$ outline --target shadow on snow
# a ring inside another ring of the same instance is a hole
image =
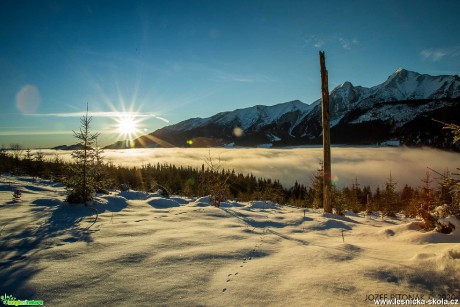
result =
[[[10,294],[16,297],[29,299],[34,298],[35,291],[27,285],[28,280],[41,270],[37,268],[38,259],[34,257],[36,253],[44,249],[52,248],[56,246],[79,241],[89,243],[93,241],[92,234],[97,230],[90,230],[86,229],[90,224],[91,220],[86,223],[81,223],[85,219],[94,215],[94,211],[87,207],[81,204],[77,205],[73,205],[54,199],[38,199],[32,202],[32,209],[31,214],[36,215],[39,226],[34,228],[34,225],[24,225],[10,229],[10,234],[3,234],[0,238],[0,292]],[[116,212],[120,211],[127,206],[127,202],[125,198],[113,196],[106,196],[108,203],[95,203],[93,207],[97,209],[100,214],[106,211]],[[39,218],[44,212],[45,208],[51,211],[51,215],[42,222]]]

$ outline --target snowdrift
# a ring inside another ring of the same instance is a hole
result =
[[[176,196],[166,199],[157,194],[132,191],[126,192],[112,191],[110,195],[98,195],[93,205],[100,212],[97,222],[88,229],[95,217],[92,211],[81,205],[70,205],[64,202],[66,190],[51,182],[21,177],[2,176],[0,182],[0,291],[20,299],[42,299],[47,306],[149,305],[199,306],[307,306],[343,306],[374,305],[369,299],[372,295],[408,294],[412,295],[460,297],[460,222],[451,216],[447,220],[456,226],[455,230],[449,235],[422,231],[415,220],[395,219],[387,220],[351,213],[343,217],[261,201],[243,202],[224,202],[219,209],[210,205],[209,197],[192,199]],[[24,191],[19,201],[12,201],[12,195],[15,188]]]

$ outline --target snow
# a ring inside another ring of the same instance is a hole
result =
[[[273,134],[270,134],[270,133],[266,136],[273,142],[281,141],[282,139],[277,136]]]
[[[432,102],[414,106],[406,104],[397,105],[381,103],[385,102],[402,100],[451,98],[460,97],[460,82],[458,76],[431,76],[398,68],[385,82],[369,88],[360,86],[354,86],[349,82],[345,82],[333,89],[330,94],[331,108],[331,127],[336,126],[350,110],[357,108],[366,111],[363,115],[349,123],[353,124],[376,120],[395,120],[395,129],[414,119],[419,115],[453,104]],[[295,137],[292,133],[296,128],[307,119],[321,114],[320,108],[321,100],[319,99],[309,105],[296,100],[271,106],[260,105],[226,112],[222,112],[208,118],[193,118],[165,128],[175,131],[186,131],[212,124],[228,126],[232,129],[238,127],[246,131],[259,131],[270,124],[279,124],[278,120],[287,115],[283,120],[289,117],[287,132],[291,137]],[[272,141],[275,142],[281,139],[277,136],[273,135]],[[307,131],[300,136],[307,136]]]
[[[349,212],[343,217],[324,213],[320,210],[304,209],[261,201],[243,202],[224,202],[220,208],[209,206],[209,197],[193,199],[177,196],[166,199],[154,194],[132,191],[126,192],[112,191],[110,195],[98,195],[93,205],[100,211],[97,222],[88,230],[94,219],[92,211],[81,205],[70,205],[64,202],[66,192],[63,186],[47,181],[3,175],[0,180],[0,292],[13,295],[19,299],[43,299],[46,306],[93,306],[106,305],[129,306],[133,305],[150,306],[242,306],[343,306],[374,305],[363,301],[371,294],[407,294],[460,296],[460,221],[451,216],[445,220],[457,226],[452,234],[444,234],[422,231],[417,220],[400,218],[385,219]],[[24,191],[19,202],[12,202],[12,191],[19,188]]]
[[[274,122],[285,114],[290,112],[299,111],[303,114],[307,112],[311,109],[311,106],[303,103],[297,100],[289,102],[283,103],[272,106],[257,105],[253,107],[235,110],[231,112],[227,112],[221,113],[210,118],[218,124],[223,125],[234,123],[238,123],[244,131],[254,125],[257,127],[261,127]]]
[[[258,105],[249,108],[237,109],[233,111],[222,112],[208,118],[193,118],[168,127],[174,131],[185,131],[204,126],[212,123],[220,125],[236,125],[242,129],[246,130],[254,125],[256,128],[270,124],[276,121],[286,113],[298,111],[302,114],[306,114],[312,107],[312,106],[297,100],[278,104],[272,106]]]
[[[401,127],[406,123],[416,118],[420,114],[430,112],[453,104],[455,103],[449,102],[438,102],[437,101],[428,103],[415,106],[414,105],[402,104],[397,105],[389,104],[384,104],[379,106],[375,106],[370,110],[349,123],[354,124],[371,121],[380,120],[385,121],[390,120],[394,121],[395,128]]]
[[[380,146],[390,146],[397,147],[401,145],[399,140],[393,139],[389,140],[388,140],[384,142],[380,143]]]
[[[206,119],[200,118],[193,118],[186,120],[174,125],[168,126],[167,128],[172,130],[175,131],[185,131],[193,129],[198,127],[203,126],[209,123],[209,118],[204,118]]]
[[[341,121],[344,116],[345,115],[342,115],[338,117],[333,120],[330,121],[330,126],[331,128],[335,126]]]
[[[271,143],[266,143],[264,144],[259,144],[258,143],[257,148],[270,148],[274,145]]]
[[[414,72],[402,69],[398,69],[382,84],[370,88],[368,96],[376,96],[387,101],[394,100],[416,99],[439,98],[445,97],[446,92],[451,84],[454,89],[460,87],[460,82],[456,81],[455,76],[436,76],[424,75]]]

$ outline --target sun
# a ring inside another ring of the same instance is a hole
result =
[[[116,118],[117,126],[117,130],[120,136],[122,137],[130,140],[137,136],[140,132],[138,128],[139,120],[134,116],[130,113],[126,112],[127,113],[122,113]]]
[[[119,122],[118,125],[118,132],[125,135],[130,135],[134,134],[137,130],[136,124],[133,118],[129,117],[122,117]]]

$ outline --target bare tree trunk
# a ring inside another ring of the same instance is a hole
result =
[[[324,212],[332,213],[331,190],[331,162],[330,139],[330,119],[329,102],[328,79],[328,73],[326,69],[325,62],[324,52],[319,51],[319,56],[321,72],[322,98],[322,117],[323,139],[324,165],[324,174],[323,178],[324,182],[323,187],[323,206]]]

